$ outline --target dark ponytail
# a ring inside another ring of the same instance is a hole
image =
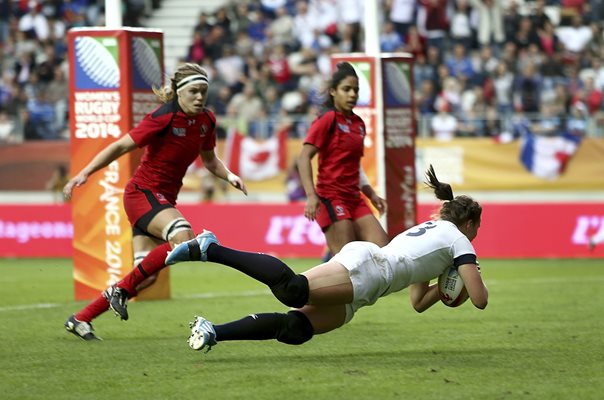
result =
[[[440,182],[436,176],[433,166],[431,164],[426,172],[427,181],[425,182],[427,186],[434,190],[435,196],[440,200],[444,201],[439,211],[438,218],[449,221],[459,226],[470,220],[477,224],[480,223],[482,209],[479,203],[473,200],[470,196],[462,195],[454,197],[451,186],[448,183]]]

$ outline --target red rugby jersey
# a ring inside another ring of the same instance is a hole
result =
[[[332,109],[319,116],[311,125],[304,143],[311,144],[318,148],[318,171],[316,185],[317,194],[322,197],[329,197],[335,195],[345,198],[356,198],[360,197],[359,180],[359,169],[360,161],[364,151],[364,140],[366,132],[363,120],[357,114],[346,115],[336,110]]]
[[[187,116],[180,108],[176,102],[169,102],[160,106],[145,116],[138,125],[129,132],[137,146],[144,149],[144,153],[131,181],[141,187],[164,195],[168,201],[175,204],[178,193],[182,185],[182,180],[190,164],[199,156],[200,150],[213,150],[216,143],[216,136],[215,129],[216,119],[213,113],[207,109],[195,116]]]

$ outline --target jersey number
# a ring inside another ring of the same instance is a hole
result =
[[[435,228],[437,226],[432,222],[426,222],[423,226],[417,228],[418,230],[413,232],[409,232],[405,235],[415,237],[423,235],[429,229]]]

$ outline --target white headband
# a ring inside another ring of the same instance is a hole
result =
[[[177,87],[177,93],[178,93],[187,86],[194,84],[204,83],[209,86],[209,82],[207,77],[203,75],[199,74],[195,75],[192,75],[185,78],[178,82]]]

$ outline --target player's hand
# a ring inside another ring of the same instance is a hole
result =
[[[227,176],[227,180],[231,186],[241,191],[247,196],[247,189],[242,179],[238,176],[230,172]]]
[[[304,214],[307,219],[311,221],[314,221],[318,212],[320,204],[320,201],[317,195],[312,195],[308,197],[305,205]]]
[[[371,197],[371,199],[370,200],[372,204],[378,211],[380,215],[380,216],[386,213],[388,208],[386,200],[382,198],[375,194]]]
[[[64,196],[66,200],[70,200],[72,196],[72,194],[74,187],[78,187],[82,185],[87,182],[87,180],[88,176],[84,174],[80,174],[73,178],[64,186],[63,191]]]

